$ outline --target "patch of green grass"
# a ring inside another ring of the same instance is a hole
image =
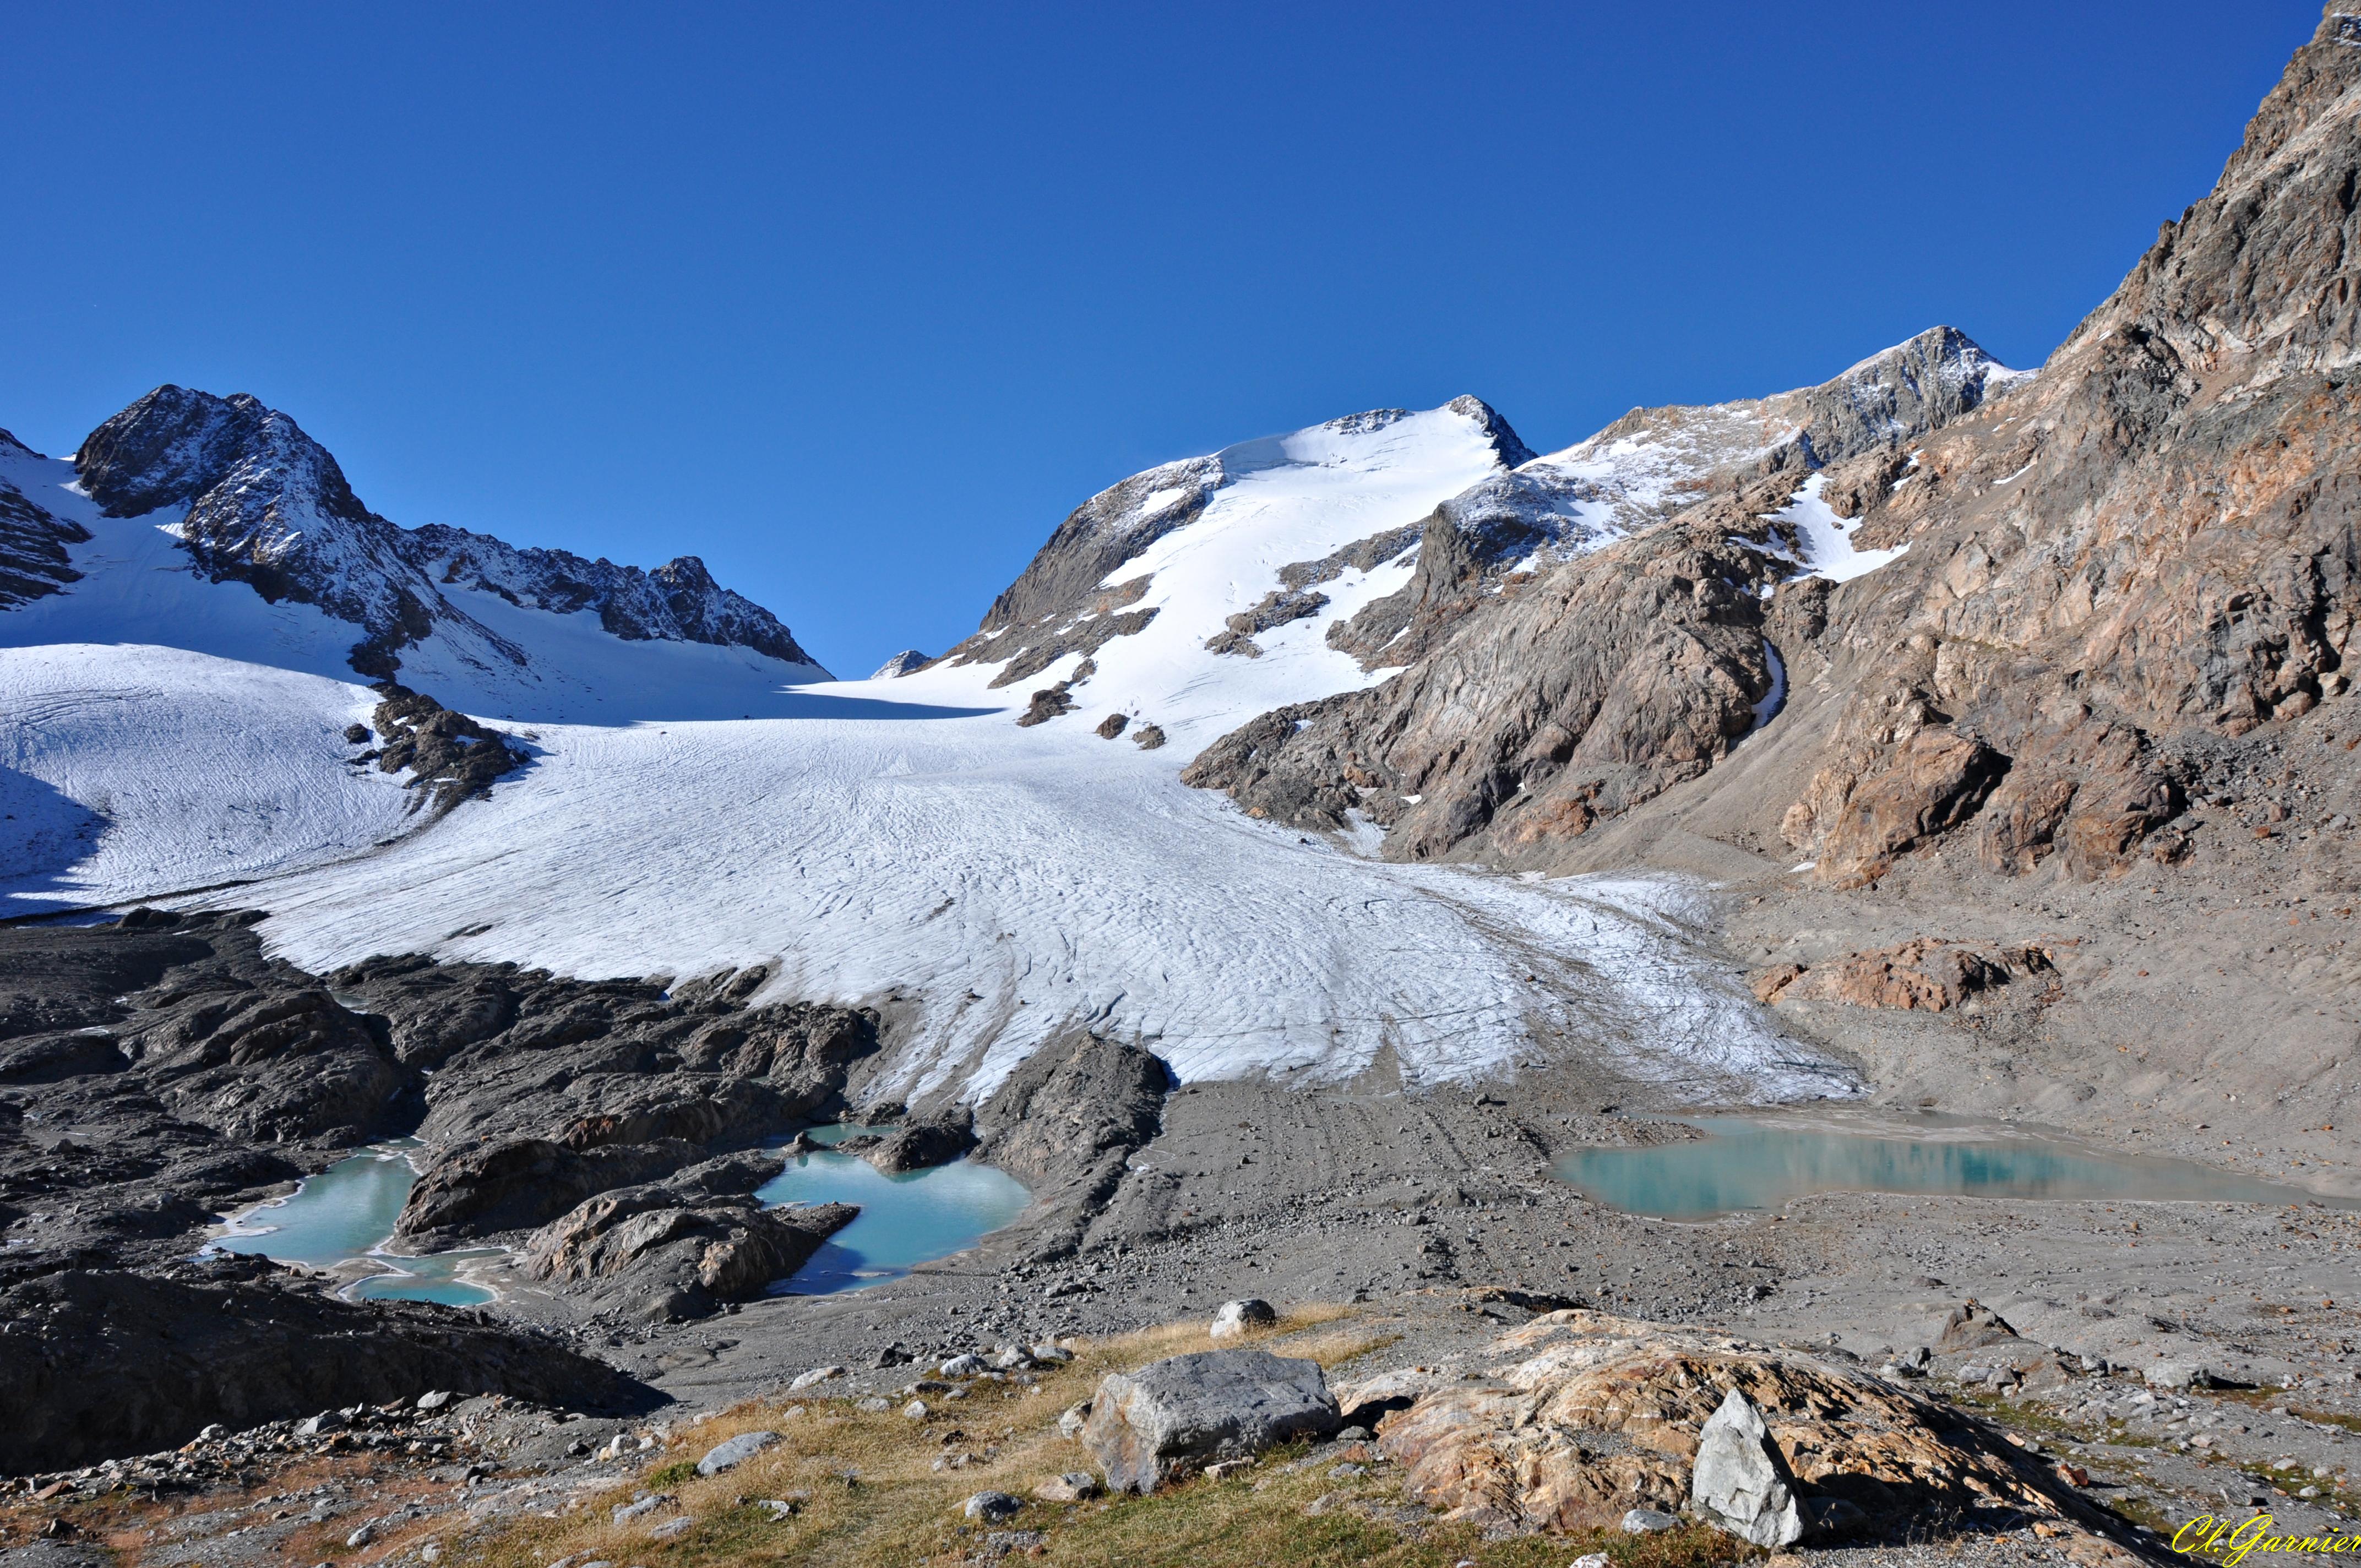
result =
[[[695,1460],[682,1459],[668,1463],[647,1473],[642,1478],[642,1485],[649,1489],[658,1489],[680,1485],[695,1478],[698,1475]]]

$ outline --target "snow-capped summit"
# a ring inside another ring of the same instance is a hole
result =
[[[165,385],[93,431],[68,466],[10,442],[0,449],[0,606],[25,606],[0,622],[0,643],[141,641],[335,676],[400,677],[478,712],[519,718],[740,716],[787,684],[829,678],[770,612],[716,584],[697,558],[683,556],[650,571],[553,550],[516,548],[492,537],[439,525],[402,529],[361,504],[334,457],[286,415],[243,393],[227,398]]]
[[[1432,411],[1371,411],[1152,468],[1100,492],[1071,514],[986,615],[979,631],[931,665],[925,679],[942,689],[1050,691],[1057,710],[1152,723],[1178,744],[1175,765],[1221,728],[1269,708],[1364,685],[1367,677],[1328,633],[1359,606],[1402,585],[1425,518],[1448,499],[1530,461],[1533,455],[1500,416],[1478,399],[1464,396]]]
[[[1373,599],[1331,634],[1330,642],[1374,667],[1401,666],[1432,651],[1428,632],[1457,624],[1455,609],[1515,573],[1542,571],[1636,533],[1696,502],[1711,475],[1762,464],[1813,469],[1923,434],[1980,406],[1988,396],[2034,375],[2003,366],[1963,333],[1940,324],[1864,359],[1828,381],[1766,397],[1712,405],[1636,408],[1582,443],[1488,476],[1441,505],[1417,543],[1415,570],[1400,589]]]
[[[932,662],[929,656],[916,649],[906,649],[890,657],[869,677],[873,680],[894,679],[915,673]]]

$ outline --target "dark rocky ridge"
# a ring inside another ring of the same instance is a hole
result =
[[[699,560],[686,555],[650,571],[551,550],[514,548],[494,538],[438,525],[405,531],[369,510],[357,499],[335,460],[287,416],[242,393],[225,399],[169,385],[157,389],[92,432],[74,458],[84,487],[113,516],[137,516],[182,506],[181,543],[214,581],[244,581],[268,599],[307,602],[359,629],[352,666],[369,677],[390,678],[404,649],[431,635],[439,622],[464,626],[498,653],[524,663],[524,652],[475,620],[441,591],[450,585],[489,591],[513,603],[563,615],[593,609],[609,633],[631,641],[658,639],[746,647],[792,663],[814,663],[770,612],[716,585]]]
[[[0,477],[0,609],[10,609],[57,592],[81,576],[70,565],[70,546],[87,542],[90,535],[82,525],[59,518],[27,497],[18,486]],[[0,457],[15,454],[32,455],[6,431],[0,429]]]
[[[746,1008],[761,976],[721,977],[706,985],[572,981],[502,965],[436,966],[423,959],[375,960],[320,980],[262,954],[249,915],[181,916],[137,911],[117,927],[0,928],[0,1220],[16,1244],[0,1252],[0,1283],[60,1269],[160,1262],[187,1250],[186,1236],[222,1212],[372,1139],[415,1132],[441,1151],[407,1213],[407,1234],[472,1236],[538,1226],[594,1192],[659,1178],[721,1150],[786,1134],[839,1108],[849,1068],[876,1048],[874,1019],[860,1012],[806,1004]]]
[[[213,1420],[247,1424],[440,1387],[505,1392],[579,1409],[642,1402],[653,1396],[560,1338],[513,1326],[520,1314],[572,1322],[572,1342],[623,1348],[716,1311],[777,1308],[762,1294],[858,1212],[845,1205],[765,1210],[751,1196],[782,1164],[746,1146],[846,1112],[850,1079],[878,1049],[874,1017],[816,1004],[746,1005],[769,977],[759,970],[692,981],[568,981],[512,967],[381,959],[316,979],[262,953],[251,915],[179,916],[141,910],[114,927],[0,927],[0,1387],[28,1443],[8,1464],[49,1466],[177,1442]],[[994,1244],[1069,1255],[1123,1179],[1126,1154],[1155,1135],[1170,1075],[1138,1047],[1081,1036],[1021,1069],[975,1118],[955,1105],[922,1111],[872,1151],[882,1168],[905,1169],[955,1157],[973,1146],[1036,1188],[1036,1211]],[[498,1239],[517,1247],[526,1296],[482,1310],[332,1299],[320,1277],[236,1255],[187,1261],[215,1218],[276,1194],[367,1140],[416,1131],[436,1149],[400,1224],[412,1245]],[[656,1349],[646,1371],[704,1364],[704,1352]],[[67,1386],[78,1360],[92,1367],[87,1387]]]

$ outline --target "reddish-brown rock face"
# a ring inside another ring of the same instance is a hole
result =
[[[1686,1507],[1702,1429],[1733,1387],[1763,1409],[1773,1442],[1824,1533],[1841,1533],[1846,1519],[1868,1528],[1993,1501],[2089,1529],[2103,1521],[2031,1453],[2002,1441],[1994,1432],[1882,1379],[1789,1351],[1589,1311],[1552,1312],[1497,1341],[1491,1375],[1435,1385],[1379,1422],[1380,1448],[1404,1467],[1406,1490],[1446,1517],[1493,1530],[1568,1530],[1613,1525],[1634,1506],[1674,1511]],[[1361,1393],[1350,1387],[1339,1392],[1349,1406]]]
[[[2122,285],[2032,377],[1975,381],[1975,396],[1916,397],[1964,362],[1934,333],[1821,388],[1720,411],[1645,411],[1618,422],[1636,436],[1735,421],[1768,442],[1666,489],[1665,515],[1620,515],[1626,537],[1534,576],[1486,576],[1442,509],[1421,547],[1455,567],[1424,573],[1419,602],[1356,618],[1354,651],[1402,672],[1383,685],[1266,716],[1209,747],[1185,775],[1272,819],[1327,828],[1357,813],[1389,828],[1389,858],[1475,855],[1542,865],[1602,822],[1711,791],[1741,742],[1779,759],[1741,786],[1755,843],[1784,841],[1837,886],[1875,881],[1900,858],[1960,840],[1960,870],[2020,875],[2052,857],[2086,880],[2183,857],[2188,804],[2237,770],[2261,728],[2344,691],[2361,588],[2361,312],[2345,259],[2361,247],[2361,48],[2341,39],[2332,15],[2262,106],[2213,193],[2164,229]],[[1907,549],[1899,558],[1836,584],[1795,577],[1794,538],[1774,514],[1811,472],[1855,550]],[[1772,713],[1782,681],[1810,696],[1796,718]]]
[[[1856,954],[1831,963],[1778,965],[1752,977],[1753,992],[1763,1003],[1823,1001],[1866,1007],[1939,1012],[1959,1006],[1971,996],[2026,978],[2054,974],[2048,954],[2033,947],[2004,948],[1920,938],[1879,951]]]

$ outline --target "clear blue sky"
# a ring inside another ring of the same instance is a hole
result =
[[[2010,364],[2037,364],[2218,171],[2252,110],[2320,15],[2306,0],[1494,5],[64,5],[13,2],[0,11],[9,231],[0,247],[0,425],[53,453],[157,382],[251,392],[287,411],[337,454],[364,500],[402,524],[442,521],[644,565],[688,552],[785,619],[825,663],[855,676],[905,644],[937,652],[966,632],[1068,509],[1138,467],[1362,409],[1483,396],[1541,450],[1575,441],[1636,403],[1714,400],[1809,383],[1938,321],[1961,327]]]

